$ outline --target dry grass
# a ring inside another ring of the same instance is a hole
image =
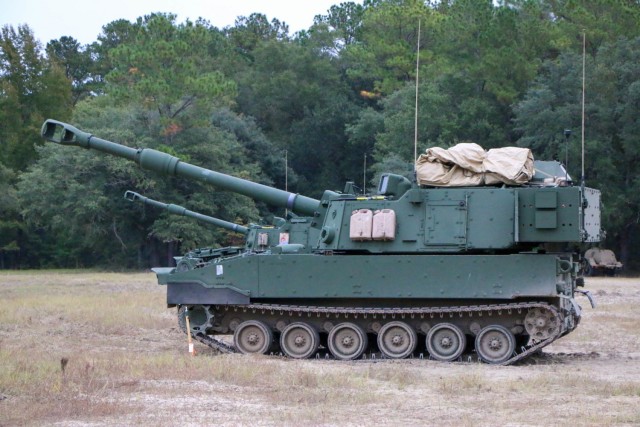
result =
[[[585,313],[580,329],[547,348],[544,354],[518,366],[498,367],[472,363],[445,364],[424,360],[345,362],[319,360],[295,361],[263,356],[218,355],[198,344],[196,358],[188,357],[185,337],[177,329],[174,311],[165,308],[165,288],[156,285],[153,273],[44,272],[0,273],[0,400],[0,426],[27,425],[152,425],[156,426],[193,425],[453,425],[457,426],[530,425],[640,425],[640,279],[589,278],[586,286],[595,293],[600,306],[592,311],[584,299]]]

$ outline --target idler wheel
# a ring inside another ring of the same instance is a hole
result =
[[[208,310],[208,306],[195,305],[191,306],[181,305],[178,309],[178,324],[181,330],[185,333],[187,333],[186,320],[186,315],[189,315],[190,326],[193,333],[197,333],[199,332],[205,334],[207,329],[210,325],[210,318],[212,317]]]
[[[516,341],[514,335],[506,327],[499,325],[491,325],[482,329],[476,337],[475,342],[476,351],[482,361],[493,364],[499,364],[504,362],[510,358],[515,349]]]
[[[437,360],[449,362],[458,359],[464,351],[466,344],[466,336],[459,327],[449,323],[440,323],[431,328],[426,338],[426,343],[427,349],[431,357]]]
[[[367,335],[361,327],[353,323],[345,322],[338,325],[332,328],[328,336],[328,347],[331,353],[336,359],[345,360],[354,360],[361,356],[368,344]]]
[[[525,329],[532,339],[539,342],[557,334],[560,328],[560,319],[549,310],[538,307],[530,310],[527,314],[524,321]]]
[[[417,343],[417,334],[408,324],[398,321],[393,321],[386,324],[379,329],[377,340],[378,348],[385,357],[395,359],[399,359],[407,357],[412,354],[416,347]]]
[[[265,354],[271,347],[273,340],[273,334],[269,326],[263,322],[254,320],[250,320],[241,323],[235,330],[234,335],[234,346],[241,352],[245,354]]]
[[[286,356],[297,359],[303,359],[308,358],[316,352],[320,342],[319,333],[309,325],[301,322],[296,322],[289,325],[281,332],[280,342],[281,348]]]

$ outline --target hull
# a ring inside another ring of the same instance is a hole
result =
[[[366,299],[375,301],[375,305],[396,305],[406,299],[467,300],[514,300],[520,298],[555,298],[560,293],[571,297],[573,268],[569,255],[543,254],[481,255],[324,255],[302,254],[272,255],[262,254],[228,258],[195,270],[158,274],[159,282],[168,286],[168,305],[191,304],[247,304],[257,301],[269,302],[290,299],[335,300]]]
[[[221,259],[202,268],[180,272],[173,270],[157,271],[160,283],[168,286],[167,301],[170,306],[178,306],[181,323],[186,332],[186,316],[190,318],[191,331],[195,338],[221,351],[251,353],[282,352],[290,358],[306,358],[321,354],[345,360],[370,357],[400,358],[426,354],[439,361],[470,360],[477,358],[493,364],[511,364],[528,356],[577,327],[581,311],[573,298],[576,282],[577,264],[573,262],[570,254],[546,254],[524,253],[505,255],[329,255],[305,254],[253,254]],[[234,345],[230,346],[214,337],[233,333]]]

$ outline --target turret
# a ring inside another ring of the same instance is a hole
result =
[[[274,206],[285,208],[301,215],[313,216],[320,208],[319,200],[277,189],[268,186],[234,177],[184,162],[173,156],[159,151],[147,148],[133,148],[98,138],[89,133],[85,132],[65,123],[49,119],[43,125],[41,132],[42,137],[49,141],[63,145],[70,145],[99,151],[136,162],[144,169],[151,170],[164,174],[196,180],[211,184],[219,188],[247,196]],[[336,194],[328,190],[323,198],[331,198]]]
[[[169,213],[188,217],[232,231],[240,233],[245,235],[249,232],[248,228],[241,225],[226,221],[189,210],[181,206],[173,204],[166,204],[149,198],[132,191],[126,191],[124,197],[126,200],[135,201],[162,209],[166,209]]]

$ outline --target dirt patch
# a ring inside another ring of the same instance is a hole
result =
[[[576,331],[545,348],[543,352],[513,366],[500,367],[474,363],[444,364],[429,360],[375,361],[288,360],[281,357],[221,355],[197,343],[197,357],[188,356],[186,338],[177,328],[174,311],[165,308],[165,288],[157,285],[153,274],[124,275],[83,272],[42,272],[34,273],[0,273],[0,382],[0,426],[19,425],[95,426],[126,425],[172,426],[177,425],[430,425],[640,425],[640,279],[588,278],[586,287],[596,294],[598,308],[589,309],[587,299],[580,299],[585,315]]]

